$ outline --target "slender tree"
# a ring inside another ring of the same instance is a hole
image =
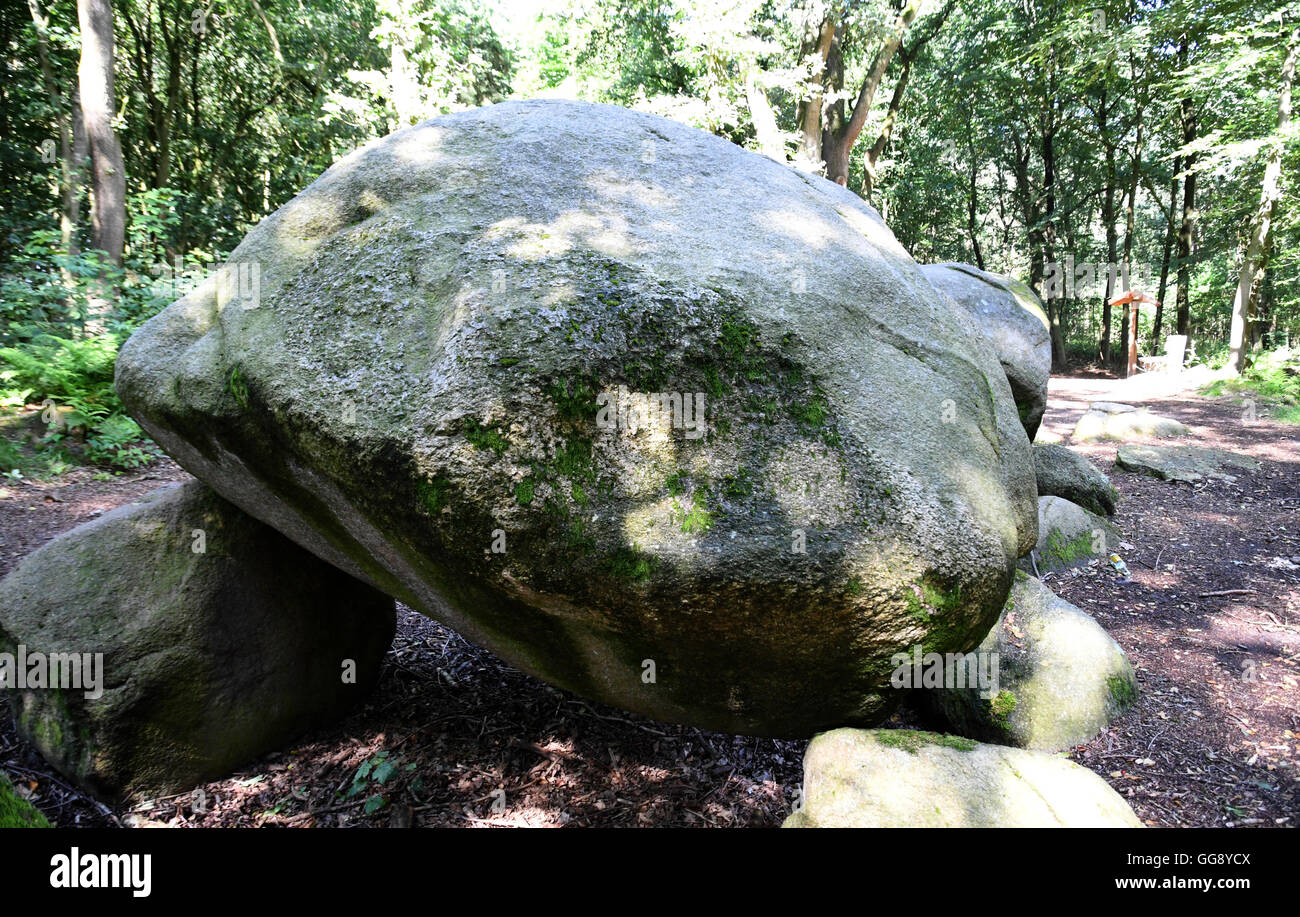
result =
[[[1296,66],[1297,50],[1300,45],[1300,28],[1291,33],[1281,74],[1278,105],[1277,130],[1269,147],[1259,203],[1245,249],[1232,308],[1229,368],[1239,375],[1246,366],[1245,352],[1250,342],[1254,309],[1262,279],[1264,258],[1270,243],[1274,214],[1282,194],[1281,167],[1285,133],[1291,121],[1293,84]]]

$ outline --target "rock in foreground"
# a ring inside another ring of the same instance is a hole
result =
[[[1109,479],[1084,457],[1061,445],[1034,443],[1033,452],[1039,496],[1056,496],[1070,501],[1098,515],[1114,515],[1117,495]]]
[[[1096,558],[1104,557],[1118,548],[1120,540],[1118,530],[1110,521],[1060,497],[1046,496],[1038,498],[1039,537],[1035,549],[1034,559],[1039,574],[1051,571],[1058,571],[1085,564]],[[1020,561],[1020,569],[1027,573],[1036,572],[1028,557]]]
[[[1133,668],[1123,650],[1092,617],[1054,594],[1036,578],[1020,573],[1000,620],[976,651],[981,654],[998,654],[998,690],[981,691],[974,687],[934,689],[926,692],[927,700],[936,706],[957,734],[992,742],[1046,751],[1060,751],[1087,742],[1135,701],[1138,688]]]
[[[1096,402],[1080,417],[1072,433],[1072,439],[1077,442],[1090,442],[1108,440],[1128,441],[1141,437],[1167,438],[1185,435],[1191,431],[1179,421],[1128,405],[1106,402]]]
[[[787,818],[784,827],[1143,827],[1129,805],[1096,774],[1066,760],[1045,753],[994,745],[983,745],[967,739],[916,731],[839,729],[815,737],[805,754],[802,810]]]
[[[1238,471],[1257,471],[1261,467],[1259,462],[1248,456],[1226,450],[1194,446],[1122,446],[1117,450],[1116,467],[1133,472],[1172,482],[1197,483],[1207,478],[1234,482],[1237,476],[1228,471],[1230,467]]]
[[[1023,426],[1031,440],[1035,437],[1046,407],[1051,363],[1050,325],[1040,299],[1028,285],[1009,277],[981,270],[973,266],[959,263],[941,263],[923,266],[922,270],[935,286],[950,296],[969,312],[994,346],[1011,388]]]
[[[81,674],[62,680],[62,688],[27,686],[10,692],[16,725],[50,763],[87,790],[103,797],[183,791],[226,773],[313,726],[337,717],[368,694],[395,631],[394,601],[322,562],[197,483],[169,487],[63,534],[25,558],[0,584],[0,653],[76,654]]]
[[[180,463],[236,504],[335,564],[555,685],[661,719],[739,733],[800,736],[831,725],[877,722],[892,706],[890,655],[923,639],[939,650],[973,646],[994,622],[1009,590],[1014,559],[1034,542],[1033,464],[1000,363],[969,316],[936,292],[872,209],[849,191],[669,120],[608,106],[542,100],[496,105],[407,128],[352,154],[248,234],[226,272],[147,322],[121,350],[117,389],[139,422]],[[243,291],[232,281],[258,267],[260,287]]]

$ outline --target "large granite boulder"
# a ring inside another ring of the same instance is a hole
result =
[[[1118,793],[1094,773],[1067,760],[1046,753],[977,742],[953,736],[907,730],[837,729],[815,737],[805,755],[801,807],[784,822],[787,827],[1143,827],[1142,822]]]
[[[1020,573],[1001,618],[975,652],[998,660],[996,685],[984,691],[972,686],[936,688],[925,692],[926,700],[944,716],[953,731],[969,738],[1046,751],[1061,751],[1086,742],[1133,704],[1138,692],[1134,670],[1125,652],[1092,617],[1054,594],[1036,578]]]
[[[1117,492],[1106,476],[1081,455],[1061,445],[1034,443],[1033,452],[1039,497],[1054,496],[1068,500],[1098,515],[1113,515],[1115,511]]]
[[[348,156],[246,236],[224,271],[144,325],[121,349],[116,387],[133,415],[174,458],[224,496],[322,557],[555,685],[656,718],[740,733],[803,737],[828,726],[879,721],[893,705],[890,655],[919,641],[940,650],[969,648],[992,626],[1009,590],[1015,558],[1036,540],[1031,454],[997,356],[968,314],[937,293],[870,207],[849,191],[660,117],[581,102],[536,101],[495,105],[403,129]]]
[[[314,725],[334,719],[368,694],[396,629],[394,600],[328,565],[195,482],[171,486],[63,534],[29,555],[0,584],[0,653],[10,654],[10,699],[19,732],[55,767],[90,792],[107,798],[184,791],[230,771]],[[52,659],[61,658],[57,680]]]
[[[1036,434],[1046,407],[1051,361],[1050,325],[1041,300],[1028,285],[1009,277],[981,270],[970,265],[949,262],[922,266],[922,270],[936,287],[947,294],[968,311],[993,344],[1006,375],[1023,425],[1031,441]]]

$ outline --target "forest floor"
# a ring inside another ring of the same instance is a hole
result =
[[[1053,379],[1043,438],[1061,438],[1106,471],[1122,496],[1116,516],[1132,581],[1122,582],[1103,560],[1045,580],[1054,591],[1094,616],[1127,651],[1137,671],[1141,694],[1136,706],[1070,757],[1101,775],[1153,826],[1296,826],[1300,815],[1300,428],[1271,422],[1264,408],[1248,423],[1238,398],[1200,398],[1182,383],[1147,375],[1125,380],[1087,371]],[[378,687],[368,704],[348,718],[195,793],[108,808],[69,786],[15,733],[8,713],[0,714],[0,764],[52,822],[71,825],[276,826],[778,826],[790,810],[800,781],[804,742],[736,737],[658,723],[554,689],[512,668],[425,617],[399,606],[399,629]],[[1193,428],[1188,443],[1232,449],[1260,460],[1261,470],[1193,486],[1168,483],[1114,469],[1115,444],[1073,445],[1067,439],[1075,421],[1093,399],[1144,404]],[[104,481],[81,469],[46,482],[7,482],[0,490],[0,575],[49,538],[187,474],[164,458],[143,471]],[[929,726],[908,709],[887,725]]]

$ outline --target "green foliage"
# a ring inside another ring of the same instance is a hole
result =
[[[416,764],[404,762],[401,756],[392,756],[388,750],[380,750],[359,765],[343,798],[351,799],[367,793],[362,811],[368,816],[387,805],[398,783],[404,783],[417,792],[421,789],[419,778],[409,779],[416,769]]]
[[[93,414],[104,408],[110,413],[122,408],[113,389],[114,366],[119,340],[112,334],[81,340],[71,340],[42,333],[19,346],[0,349],[0,358],[5,385],[24,392],[28,401],[51,399],[63,404],[79,403]]]
[[[15,444],[0,436],[0,473],[12,480],[21,480],[32,475],[35,467],[33,460],[23,453]]]
[[[1300,423],[1300,354],[1288,348],[1280,349],[1258,355],[1242,375],[1217,379],[1203,388],[1201,393],[1214,396],[1231,394],[1243,396],[1270,406],[1267,412],[1272,419],[1288,423]]]
[[[155,456],[143,432],[136,422],[125,414],[114,414],[94,424],[86,440],[86,454],[91,461],[123,469],[135,469],[148,464]]]
[[[14,404],[40,403],[47,432],[39,444],[41,449],[55,451],[38,464],[36,459],[25,459],[11,442],[0,450],[0,464],[21,469],[30,476],[61,475],[75,458],[116,469],[134,469],[149,463],[159,453],[137,424],[126,414],[113,388],[113,373],[119,338],[111,332],[99,336],[75,341],[44,333],[16,346],[0,349],[0,383]]]

